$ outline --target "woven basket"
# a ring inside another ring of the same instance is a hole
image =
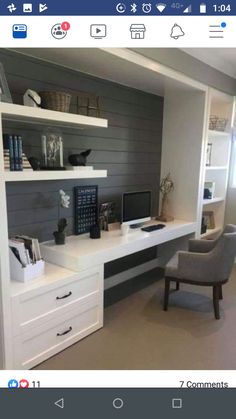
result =
[[[67,93],[63,92],[49,91],[41,91],[43,92],[39,92],[39,94],[41,98],[41,107],[45,109],[48,109],[56,111],[65,112],[69,112],[70,105],[71,99],[71,95]]]
[[[228,121],[229,120],[225,118],[221,118],[217,116],[213,115],[210,116],[209,129],[212,130],[224,132],[226,129]]]

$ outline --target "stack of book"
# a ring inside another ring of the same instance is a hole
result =
[[[39,276],[43,275],[44,271],[44,262],[42,259],[38,239],[37,239],[21,235],[23,236],[16,236],[10,239],[9,238],[10,260],[10,265],[11,275],[12,279],[19,281],[26,282],[30,280]]]
[[[26,156],[23,152],[22,142],[22,138],[20,135],[4,134],[3,136],[4,158],[4,164],[5,170],[16,171],[29,170],[33,170]]]
[[[23,267],[25,267],[30,264],[33,264],[42,259],[38,240],[27,236],[16,236],[10,239],[9,240],[9,247]]]

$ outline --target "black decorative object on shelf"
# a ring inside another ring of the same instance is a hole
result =
[[[90,231],[90,238],[93,239],[97,239],[101,238],[101,233],[100,226],[98,224],[94,224],[96,225],[91,226]]]
[[[65,193],[65,191],[61,189],[62,190],[59,190],[58,213],[58,222],[57,224],[58,230],[53,232],[54,237],[56,246],[57,245],[61,245],[65,244],[66,238],[66,229],[68,224],[66,218],[60,218],[60,212],[61,208],[69,209],[70,205],[70,197],[69,195]]]
[[[57,225],[58,227],[58,231],[54,231],[53,234],[55,239],[55,243],[58,245],[62,245],[65,244],[66,234],[67,220],[64,218],[63,218],[59,220]]]
[[[91,153],[91,149],[89,149],[79,154],[73,154],[68,157],[68,159],[69,163],[73,166],[86,166],[87,160],[88,155]]]
[[[212,193],[208,188],[204,188],[204,199],[212,199]]]
[[[39,159],[35,157],[31,156],[33,157],[29,157],[28,159],[30,164],[34,171],[41,170],[41,164]]]
[[[74,188],[75,208],[75,234],[77,235],[90,232],[91,227],[98,224],[98,186],[79,186]]]

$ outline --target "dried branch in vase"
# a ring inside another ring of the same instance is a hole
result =
[[[172,221],[174,220],[173,216],[169,215],[169,203],[168,196],[174,189],[174,183],[171,178],[170,173],[168,173],[167,176],[162,179],[160,185],[159,189],[162,195],[161,213],[159,217],[156,219],[164,222]]]

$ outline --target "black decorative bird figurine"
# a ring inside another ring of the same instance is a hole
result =
[[[92,150],[90,149],[87,150],[79,154],[73,154],[68,157],[69,163],[73,166],[86,166],[87,158],[89,154],[90,154]]]

